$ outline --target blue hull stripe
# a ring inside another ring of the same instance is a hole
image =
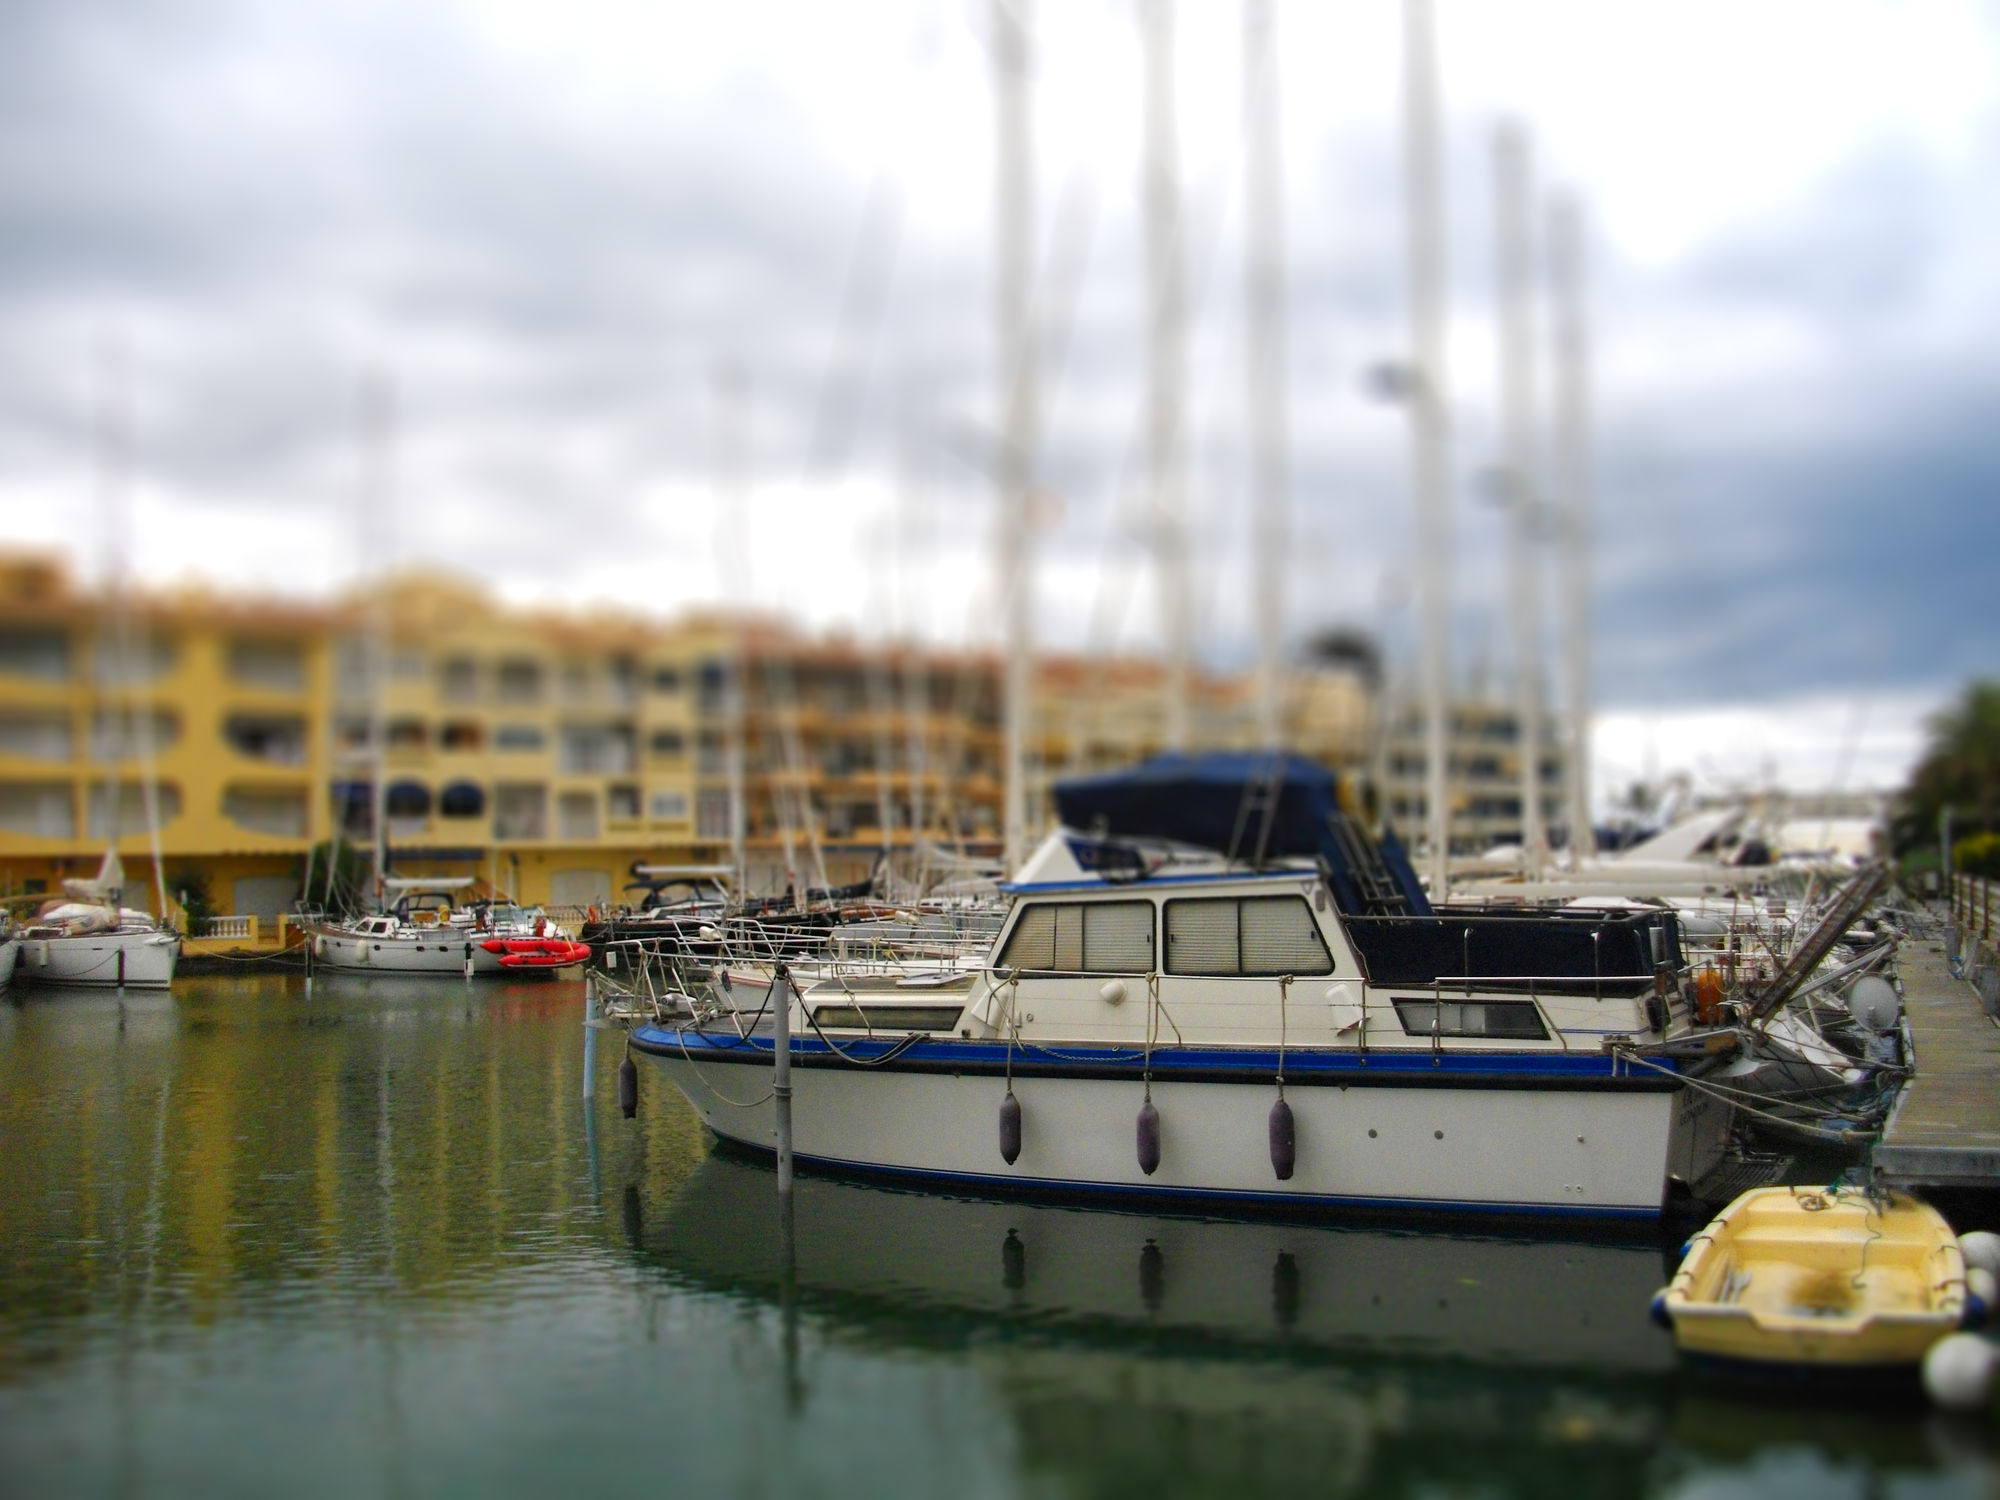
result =
[[[1635,1068],[1608,1054],[1515,1053],[1372,1049],[1368,1051],[1290,1048],[1283,1059],[1286,1083],[1296,1085],[1541,1088],[1664,1092],[1679,1088],[1678,1080],[1653,1068]],[[839,1068],[875,1064],[885,1071],[984,1075],[1005,1072],[1028,1077],[1119,1078],[1141,1076],[1149,1065],[1140,1049],[1069,1045],[1049,1047],[934,1037],[906,1045],[908,1038],[841,1040],[842,1057],[817,1036],[793,1037],[794,1066]],[[1270,1083],[1279,1069],[1275,1048],[1167,1047],[1153,1050],[1149,1068],[1155,1081]],[[657,1056],[697,1058],[703,1062],[770,1066],[773,1048],[772,1038],[646,1026],[629,1033],[635,1049]]]

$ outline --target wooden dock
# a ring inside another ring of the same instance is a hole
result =
[[[1940,941],[1905,942],[1897,960],[1904,987],[1904,1009],[1915,1076],[1904,1085],[1871,1157],[1876,1180],[1895,1187],[2000,1188],[2000,1025],[1983,1013],[1973,984],[1954,977]]]

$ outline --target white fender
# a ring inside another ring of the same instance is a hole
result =
[[[1364,1016],[1362,987],[1356,982],[1342,980],[1327,987],[1325,995],[1330,1007],[1332,1024],[1337,1035],[1352,1031],[1362,1026]]]

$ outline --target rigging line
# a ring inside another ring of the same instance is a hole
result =
[[[818,1023],[812,1007],[806,1005],[795,983],[789,981],[793,994],[801,1001],[801,1009],[813,1031],[832,1053],[851,1065],[858,1067],[879,1067],[898,1058],[926,1038],[927,1033],[912,1032],[889,1046],[887,1050],[873,1058],[865,1058],[847,1051],[827,1036]],[[861,1009],[857,1000],[856,1009]],[[869,1029],[872,1040],[872,1025]]]
[[[1739,1110],[1780,1125],[1797,1127],[1809,1122],[1754,1107],[1742,1101],[1753,1096],[1686,1075],[1621,1048],[1613,1052],[1628,1065],[1635,1065],[1666,1074],[1685,1086],[1717,1097]],[[1806,1112],[1827,1120],[1839,1119],[1848,1112],[1826,1110]]]
[[[690,1072],[703,1089],[723,1104],[742,1109],[753,1108],[775,1098],[775,1091],[769,1091],[752,1101],[738,1101],[723,1095],[702,1077],[698,1067],[685,1045],[685,1027],[677,1027],[675,1032],[680,1051],[690,1066]]]

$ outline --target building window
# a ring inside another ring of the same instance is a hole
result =
[[[697,795],[697,837],[712,840],[724,840],[733,838],[732,815],[732,799],[726,789],[703,789]]]
[[[294,694],[304,691],[306,684],[305,652],[302,646],[294,642],[245,640],[230,642],[227,655],[228,673],[240,685],[264,691]]]
[[[68,761],[73,753],[73,738],[69,715],[61,712],[23,712],[0,713],[0,755],[39,760]]]
[[[0,631],[0,674],[50,681],[65,681],[71,674],[70,644],[68,636],[61,631],[10,629]]]
[[[477,721],[449,721],[441,726],[439,740],[442,749],[449,752],[466,753],[476,752],[484,748],[484,729]]]
[[[688,799],[684,793],[675,791],[654,791],[649,800],[649,816],[653,821],[668,822],[685,822],[688,815]]]
[[[154,682],[168,675],[173,669],[177,654],[174,642],[163,638],[122,644],[104,639],[97,644],[93,660],[95,680],[101,685],[130,685]]]
[[[636,822],[641,817],[641,791],[636,785],[618,784],[606,788],[606,818],[612,822]]]
[[[1413,1036],[1431,1036],[1517,1040],[1547,1040],[1548,1034],[1535,1004],[1530,1001],[1395,1001],[1394,1005],[1405,1034]]]
[[[411,718],[399,718],[389,721],[386,730],[386,747],[392,751],[421,751],[428,747],[429,736],[427,727],[422,720]]]
[[[86,834],[91,839],[109,839],[146,831],[148,827],[146,790],[138,782],[123,782],[116,789],[114,797],[103,784],[91,786],[87,795]],[[178,787],[168,782],[158,786],[155,798],[159,824],[163,826],[180,815],[181,795]]]
[[[543,694],[543,670],[539,663],[526,659],[509,659],[499,663],[496,679],[496,695],[500,702],[510,704],[535,704],[540,702]]]
[[[1306,901],[1298,895],[1226,899],[1173,900],[1166,903],[1167,972],[1174,975],[1239,976],[1321,975],[1333,972],[1332,960]]]
[[[540,839],[547,836],[547,788],[540,784],[502,784],[495,787],[495,838],[502,840]]]
[[[1154,908],[1150,901],[1126,902],[1033,903],[1023,906],[1000,959],[1000,969],[1047,973],[1149,973],[1154,967]]]
[[[516,724],[502,724],[495,730],[494,743],[497,750],[507,752],[540,752],[545,748],[546,738],[542,729],[536,725]]]
[[[222,802],[222,815],[239,828],[276,837],[303,838],[307,832],[307,791],[303,788],[277,788],[232,786],[225,791]]]
[[[72,839],[76,836],[75,806],[70,786],[63,782],[10,782],[0,782],[0,831],[39,838]]]
[[[94,713],[91,721],[90,754],[93,761],[108,762],[139,759],[147,752],[156,753],[178,740],[180,726],[178,718],[166,710],[153,710],[150,715],[129,713],[123,710],[101,709]]]
[[[726,750],[724,735],[713,731],[702,731],[698,741],[697,770],[703,774],[718,775],[725,771]]]
[[[282,716],[237,714],[224,719],[223,736],[232,749],[241,755],[268,763],[286,765],[303,765],[307,758],[306,723],[303,717],[295,715]]]
[[[594,792],[574,790],[562,793],[558,799],[557,818],[557,836],[565,840],[593,840],[599,837],[598,798]]]
[[[558,770],[571,775],[628,774],[635,770],[634,734],[630,726],[568,723],[560,726],[558,732]]]
[[[656,666],[651,669],[648,679],[649,690],[656,694],[666,695],[679,693],[682,686],[681,675],[676,668],[669,666]]]
[[[685,737],[679,730],[654,730],[649,734],[647,747],[649,756],[656,759],[678,759],[686,753]]]
[[[478,664],[470,658],[452,658],[443,662],[440,667],[439,690],[443,701],[454,704],[469,704],[477,701],[479,693],[479,677]]]

